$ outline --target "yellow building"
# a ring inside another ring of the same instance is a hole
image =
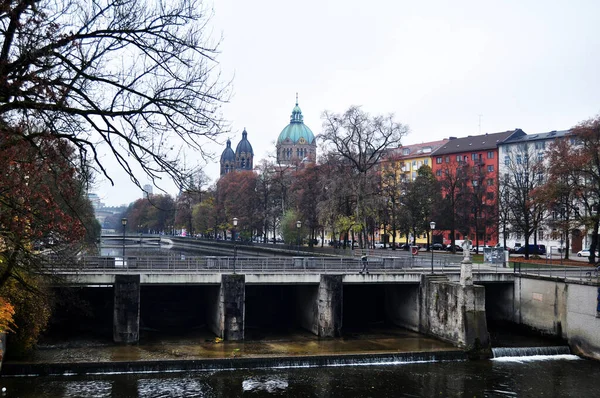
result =
[[[388,201],[391,213],[395,215],[395,208],[394,195],[399,193],[400,184],[407,181],[414,181],[418,175],[418,171],[422,166],[426,165],[431,168],[432,164],[431,153],[447,143],[449,139],[435,141],[403,146],[389,150],[380,168],[381,175],[384,180],[384,186],[388,187],[390,193]],[[378,233],[379,241],[383,242],[392,243],[392,237],[388,228],[387,233],[383,227]],[[427,245],[427,235],[425,233],[415,237],[409,236],[408,242],[414,241],[418,245]],[[395,244],[401,244],[406,243],[407,237],[398,231],[396,231]]]

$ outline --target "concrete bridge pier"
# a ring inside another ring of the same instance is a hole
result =
[[[343,290],[342,275],[335,275],[321,274],[318,292],[318,305],[317,328],[319,337],[337,337],[341,336],[343,312]]]
[[[295,305],[293,309],[296,315],[297,324],[303,328],[320,337],[337,337],[341,336],[342,323],[343,293],[342,275],[337,275],[321,274],[319,285],[296,286]]]
[[[139,342],[140,306],[140,274],[136,275],[115,275],[114,290],[113,329],[113,342],[120,343],[130,344]]]
[[[481,286],[448,282],[444,276],[430,275],[422,275],[420,291],[420,331],[452,343],[468,352],[473,356],[482,357],[490,356],[490,342],[487,324],[485,306],[485,288]]]
[[[209,306],[208,324],[214,334],[225,340],[231,341],[244,340],[245,308],[245,275],[241,274],[223,274],[221,277],[221,284],[218,289],[214,289],[207,299]]]

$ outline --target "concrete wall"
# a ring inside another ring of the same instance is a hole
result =
[[[113,340],[117,343],[137,343],[139,340],[140,302],[140,275],[115,275],[114,292],[113,329]]]
[[[343,308],[343,292],[342,275],[336,275],[322,274],[318,290],[318,335],[321,337],[336,337],[341,336]]]
[[[244,339],[244,326],[245,304],[245,276],[238,274],[223,274],[222,279],[220,297],[222,299],[223,331],[222,335],[224,340],[236,341]]]
[[[318,303],[319,291],[318,285],[314,285],[310,286],[296,286],[296,298],[295,309],[297,317],[297,321],[300,326],[318,336],[319,331],[318,327],[319,307]]]
[[[241,274],[223,274],[220,287],[218,289],[209,289],[206,297],[208,309],[207,314],[207,322],[210,329],[219,337],[225,340],[235,341],[244,339],[245,292],[245,277]]]
[[[567,291],[566,284],[561,280],[556,279],[516,278],[514,286],[515,291],[514,298],[514,310],[513,317],[514,321],[520,324],[526,325],[542,333],[558,337],[563,337],[563,331],[567,316]]]
[[[207,288],[204,296],[205,304],[207,308],[207,318],[206,320],[208,328],[218,337],[223,338],[223,329],[224,331],[223,319],[221,295],[221,286],[211,286]]]
[[[577,354],[600,360],[600,315],[598,311],[599,307],[600,293],[600,287],[592,285],[574,284],[568,284],[568,290],[567,313],[567,325],[566,332],[571,349]]]
[[[452,343],[476,355],[488,355],[490,344],[485,311],[485,291],[483,286],[472,285],[464,286],[458,283],[447,282],[437,276],[423,275],[420,292],[420,332],[428,334]]]
[[[598,311],[600,295],[600,287],[595,284],[577,281],[570,281],[566,282],[562,279],[554,279],[539,277],[522,277],[516,279],[514,284],[515,296],[514,294],[515,308],[513,314],[513,321],[527,326],[546,334],[566,339],[572,350],[579,355],[596,359],[600,359],[600,319]]]
[[[420,304],[419,295],[419,285],[406,285],[386,285],[385,304],[386,316],[389,321],[395,325],[417,332],[419,331],[419,308]]]

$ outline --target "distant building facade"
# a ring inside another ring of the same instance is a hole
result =
[[[227,139],[226,147],[221,156],[220,161],[220,175],[222,176],[233,171],[249,170],[253,170],[253,161],[254,155],[252,146],[247,137],[248,132],[244,128],[242,135],[242,139],[238,144],[234,153],[231,145],[231,141]]]

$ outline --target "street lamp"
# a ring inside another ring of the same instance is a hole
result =
[[[122,251],[123,263],[123,267],[125,264],[125,233],[127,222],[128,221],[127,218],[122,218],[121,223],[122,223],[123,231]]]
[[[434,271],[434,262],[433,243],[433,232],[435,229],[436,223],[433,221],[430,222],[431,236],[431,247],[430,245],[431,251],[431,272],[433,275]]]
[[[238,218],[233,218],[233,225],[234,227],[232,232],[232,236],[234,243],[234,251],[233,270],[234,275],[236,272],[236,265],[237,253],[237,249],[236,232],[235,230],[238,224]]]
[[[299,256],[299,252],[300,238],[300,229],[302,225],[302,223],[299,219],[296,224],[297,230],[297,256]]]

